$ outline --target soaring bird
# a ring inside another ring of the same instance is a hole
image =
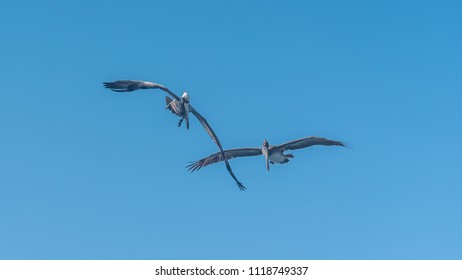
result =
[[[203,116],[190,105],[190,99],[188,93],[186,92],[180,97],[175,94],[166,87],[156,83],[146,81],[130,80],[120,80],[113,82],[104,82],[103,85],[115,92],[129,92],[141,89],[161,89],[173,98],[166,96],[166,101],[167,107],[171,112],[180,117],[178,125],[179,127],[185,119],[187,129],[189,129],[189,114],[190,112],[197,118],[208,134],[219,148],[220,152],[224,157],[224,151],[220,142],[216,134]],[[225,159],[225,164],[228,171],[231,176],[235,181],[241,191],[247,189],[235,176],[227,159]]]
[[[269,163],[273,164],[276,163],[284,164],[289,162],[289,158],[294,158],[293,154],[283,154],[287,150],[293,150],[305,148],[316,145],[333,146],[331,145],[346,147],[346,145],[342,142],[314,136],[304,138],[292,141],[276,146],[269,145],[268,141],[265,139],[261,148],[244,148],[225,150],[224,153],[216,153],[190,164],[186,167],[189,171],[193,172],[200,169],[205,166],[219,162],[224,160],[228,160],[239,157],[256,156],[263,154],[265,158],[266,168],[269,172],[270,167]]]
[[[188,113],[192,111],[193,115],[195,110],[188,104],[190,100],[187,92],[184,92],[181,98],[172,92],[164,86],[156,83],[143,81],[131,80],[119,80],[114,82],[104,82],[103,85],[113,91],[118,92],[129,92],[134,91],[140,89],[160,89],[162,90],[174,98],[174,100],[167,96],[166,97],[167,108],[175,114],[181,118],[177,126],[181,126],[183,120],[186,120],[186,126],[189,130],[189,117]]]

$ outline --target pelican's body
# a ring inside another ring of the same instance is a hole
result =
[[[120,80],[113,82],[107,82],[103,83],[105,87],[117,92],[129,92],[141,89],[160,89],[168,94],[170,96],[166,96],[166,108],[176,115],[180,117],[178,124],[179,127],[185,119],[187,129],[189,129],[189,114],[190,112],[196,117],[217,146],[219,147],[220,153],[224,152],[221,144],[217,136],[205,118],[190,105],[190,99],[188,93],[186,92],[180,97],[175,94],[166,87],[156,83],[144,81],[132,80]],[[234,174],[228,161],[225,158],[225,164],[228,171],[231,176],[236,182],[241,190],[245,190],[245,187],[238,180]]]
[[[141,89],[160,89],[170,95],[173,99],[167,96],[166,98],[167,108],[175,114],[180,117],[180,121],[177,123],[180,127],[184,119],[186,122],[186,128],[189,129],[189,113],[192,112],[192,108],[189,103],[190,99],[188,93],[185,91],[181,97],[178,96],[172,92],[164,86],[156,83],[144,81],[132,80],[120,80],[113,82],[107,82],[103,83],[105,87],[110,89],[116,92],[130,92]]]
[[[288,158],[292,158],[295,157],[291,154],[284,154],[285,149],[284,146],[273,146],[268,144],[267,140],[264,140],[262,147],[262,154],[265,155],[266,165],[267,170],[269,170],[269,163],[273,164],[276,163],[284,164],[290,161]]]
[[[187,166],[191,172],[198,170],[203,167],[225,160],[229,160],[236,157],[257,156],[262,154],[265,158],[266,169],[269,171],[269,164],[279,163],[282,164],[289,162],[289,158],[293,158],[293,154],[283,154],[287,150],[293,150],[305,148],[315,145],[331,146],[332,145],[345,147],[344,143],[337,141],[313,136],[296,140],[275,146],[269,145],[268,141],[265,139],[261,148],[244,148],[228,150],[224,150],[225,159],[221,153],[216,153],[193,163]]]
[[[178,122],[178,126],[182,126],[181,125],[184,119],[186,122],[186,128],[189,129],[189,114],[191,111],[191,107],[189,103],[189,97],[187,93],[188,92],[184,92],[180,100],[174,100],[170,98],[167,95],[166,99],[167,109],[169,109],[173,113],[180,117],[180,121]]]

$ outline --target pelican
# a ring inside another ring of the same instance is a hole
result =
[[[265,158],[266,168],[269,172],[270,167],[269,163],[273,164],[275,163],[284,164],[289,162],[289,158],[293,158],[294,154],[283,154],[287,150],[294,150],[311,147],[315,145],[332,146],[339,146],[346,147],[345,143],[315,136],[312,136],[292,141],[276,146],[269,145],[268,141],[265,139],[261,148],[244,148],[225,150],[224,153],[216,153],[190,164],[186,167],[189,171],[193,172],[211,164],[213,164],[224,160],[228,160],[239,157],[256,156],[263,154]]]
[[[120,80],[113,82],[104,82],[103,85],[115,92],[129,92],[141,89],[161,89],[173,98],[166,96],[166,108],[176,115],[180,117],[178,124],[179,127],[185,119],[187,129],[189,129],[189,114],[190,112],[196,117],[217,146],[224,157],[224,151],[220,142],[217,136],[205,118],[190,105],[190,99],[188,93],[184,92],[181,98],[164,86],[156,83],[146,81],[132,80]],[[247,189],[235,176],[227,159],[225,159],[225,164],[228,171],[231,176],[235,181],[241,191]]]
[[[181,97],[181,98],[172,92],[164,86],[156,83],[143,81],[131,80],[120,80],[113,82],[104,82],[103,85],[113,91],[118,92],[129,92],[134,91],[140,89],[160,89],[162,90],[174,98],[174,100],[167,96],[166,98],[167,108],[173,113],[180,117],[180,121],[177,123],[180,127],[184,119],[186,122],[186,128],[189,129],[189,112],[194,113],[195,110],[188,104],[190,100],[187,92],[185,91]]]

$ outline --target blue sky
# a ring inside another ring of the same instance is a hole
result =
[[[61,1],[6,1],[0,10],[0,78],[2,85],[0,96],[0,259],[462,259],[462,151],[460,147],[462,111],[462,3],[455,1],[293,1],[288,3],[261,1]],[[248,189],[241,193],[222,164],[212,165],[190,175],[183,166],[218,150],[197,121],[192,119],[190,130],[175,127],[178,119],[164,108],[164,95],[160,90],[117,94],[102,87],[101,82],[119,79],[139,79],[161,83],[178,93],[187,90],[196,109],[209,120],[225,148],[260,147],[264,138],[273,144],[313,135],[349,142],[353,148],[317,147],[294,151],[295,157],[289,164],[273,166],[268,173],[262,157],[235,159],[230,162],[235,173]]]

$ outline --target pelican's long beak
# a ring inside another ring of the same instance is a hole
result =
[[[265,145],[263,145],[262,150],[262,152],[265,158],[266,166],[266,168],[269,172],[269,164],[268,149]]]

